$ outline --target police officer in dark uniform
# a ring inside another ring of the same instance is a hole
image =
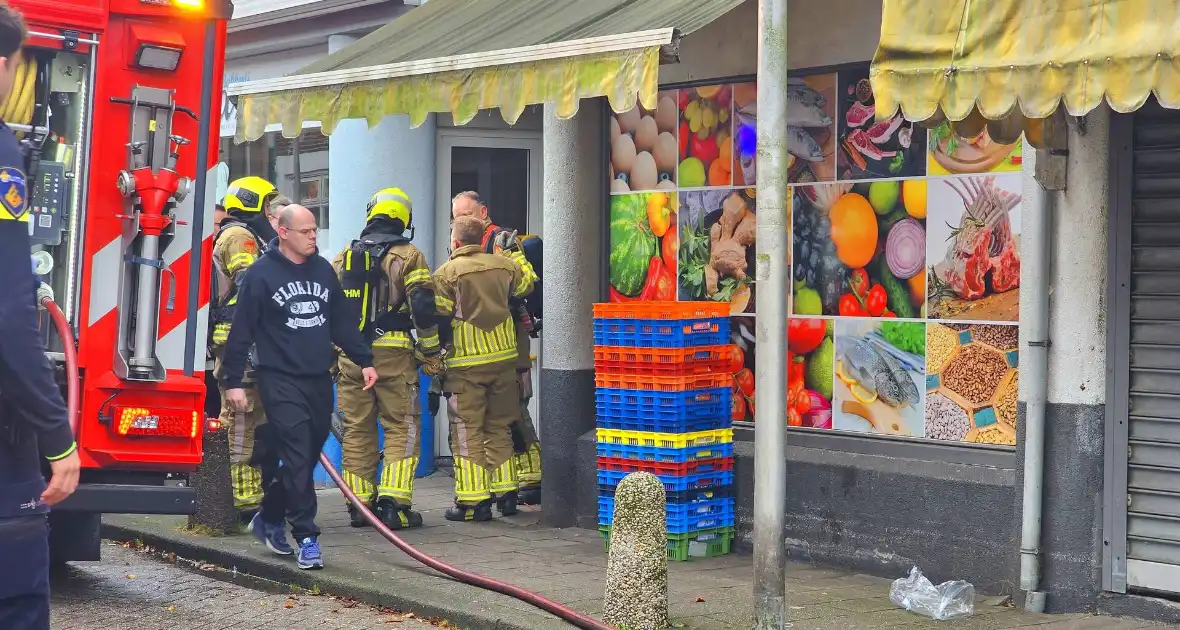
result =
[[[38,333],[38,315],[35,300],[36,280],[30,264],[27,164],[14,134],[6,125],[0,124],[0,554],[5,566],[0,572],[0,629],[40,630],[49,628],[49,558],[47,514],[50,507],[68,497],[77,487],[80,464],[66,409]],[[21,15],[5,4],[0,5],[0,103],[9,96],[21,58],[26,29]],[[53,474],[47,486],[42,470],[46,459]]]

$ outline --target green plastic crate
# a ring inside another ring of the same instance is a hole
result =
[[[667,534],[667,553],[670,561],[685,561],[695,558],[705,558],[726,555],[730,553],[735,535],[735,527],[724,527],[697,531],[684,534]],[[600,526],[599,530],[604,540],[604,548],[609,552],[609,542],[611,530],[611,526]]]

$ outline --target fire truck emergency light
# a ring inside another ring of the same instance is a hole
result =
[[[181,35],[171,30],[149,23],[138,22],[130,24],[130,32],[128,52],[134,65],[141,68],[171,72],[176,70],[185,47],[185,41]]]
[[[201,427],[200,413],[196,411],[173,409],[151,409],[140,407],[121,407],[115,406],[115,415],[117,422],[115,429],[120,436],[140,436],[196,438]]]

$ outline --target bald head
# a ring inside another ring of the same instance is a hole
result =
[[[318,233],[316,215],[304,206],[296,204],[292,204],[285,207],[278,212],[276,220],[280,243],[280,248],[287,257],[300,262],[316,254]]]

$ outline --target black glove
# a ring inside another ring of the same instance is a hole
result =
[[[431,416],[436,416],[440,408],[440,399],[441,397],[439,393],[432,392],[428,392],[428,409]]]

